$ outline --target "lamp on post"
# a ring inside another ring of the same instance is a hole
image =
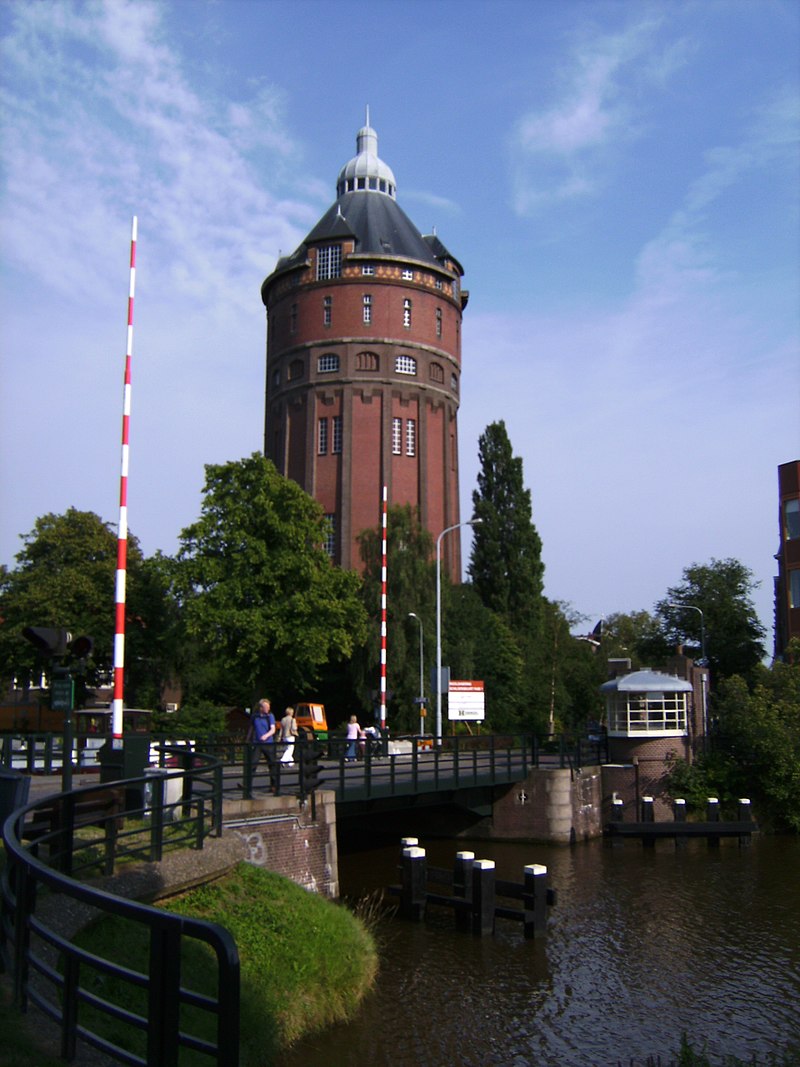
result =
[[[700,616],[701,640],[701,655],[700,664],[705,668],[707,667],[706,653],[705,648],[705,639],[704,616],[702,609],[695,605],[683,603],[672,602],[668,602],[667,606],[671,608],[680,609],[690,609],[698,612]],[[707,674],[705,670],[701,676],[702,696],[703,738],[703,746],[705,750],[707,743],[707,699],[706,694]]]
[[[474,518],[465,522],[455,524],[446,528],[438,535],[436,543],[436,638],[437,650],[436,673],[436,721],[435,728],[436,744],[440,746],[442,735],[441,696],[441,678],[442,670],[441,657],[442,653],[441,640],[441,543],[445,535],[464,526],[474,526],[482,523],[482,518]]]
[[[425,718],[424,679],[424,659],[423,636],[423,627],[422,620],[414,612],[410,612],[407,617],[416,619],[419,625],[419,694],[420,716],[420,735],[424,734]]]

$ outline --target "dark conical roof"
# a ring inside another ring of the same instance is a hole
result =
[[[268,283],[277,275],[306,264],[309,245],[341,238],[354,238],[356,254],[388,256],[425,263],[440,267],[452,267],[461,274],[461,266],[435,234],[423,236],[395,200],[396,186],[392,172],[377,156],[377,135],[370,125],[367,113],[367,123],[359,132],[357,140],[358,154],[341,169],[337,181],[337,199],[292,254],[280,258],[274,270],[261,288],[264,297]]]
[[[380,193],[361,191],[345,193],[331,207],[307,236],[304,244],[310,244],[337,236],[354,236],[356,241],[356,252],[360,254],[392,255],[437,264],[438,260],[426,241],[396,201]]]

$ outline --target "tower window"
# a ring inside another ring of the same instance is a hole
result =
[[[367,276],[372,276],[375,274],[375,270],[374,265],[370,264],[363,264],[362,267],[362,275]]]
[[[371,323],[372,303],[372,298],[370,294],[363,294],[363,322],[367,324]]]
[[[412,301],[409,299],[404,299],[403,304],[403,325],[406,329],[411,327],[411,321]]]
[[[318,247],[317,254],[317,271],[316,276],[317,280],[323,280],[340,277],[341,273],[341,244]]]
[[[785,540],[794,540],[800,538],[800,498],[787,500],[784,505],[785,527]]]
[[[441,364],[434,362],[431,363],[429,373],[431,381],[439,383],[444,383],[444,370]]]
[[[392,418],[392,455],[401,455],[402,451],[402,418]]]
[[[436,277],[435,282],[435,287],[438,291],[443,289],[443,284],[442,279]]]
[[[323,300],[323,324],[326,326],[330,326],[332,322],[332,296],[326,296]]]
[[[800,569],[793,569],[788,572],[789,585],[790,605],[791,609],[800,608]]]
[[[339,371],[339,358],[338,354],[328,353],[318,357],[317,366],[318,373],[335,373]]]
[[[280,384],[281,378],[281,373],[279,368],[273,372],[272,378],[273,386],[277,388]]]
[[[289,380],[295,380],[304,377],[304,362],[300,359],[296,359],[291,362],[289,369]]]
[[[342,416],[338,415],[332,417],[332,454],[341,454],[342,450],[343,439]]]
[[[436,308],[436,336],[441,339],[442,333],[442,312],[441,308]]]
[[[458,379],[456,374],[451,374],[451,388],[453,392],[458,392]]]
[[[401,276],[403,280],[414,280],[414,271],[410,269],[404,269]]]
[[[416,375],[417,371],[417,362],[415,358],[409,355],[398,355],[395,360],[395,371],[399,374]]]
[[[356,357],[356,371],[377,371],[379,367],[379,362],[377,354],[372,352],[359,352]]]
[[[328,451],[328,418],[320,418],[318,421],[318,455],[327,455]]]
[[[416,453],[416,422],[412,419],[408,419],[406,422],[406,456],[413,457]]]
[[[298,311],[297,304],[292,304],[290,311],[290,332],[295,333],[297,329],[297,321]]]

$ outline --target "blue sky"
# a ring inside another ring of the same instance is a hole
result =
[[[262,444],[265,328],[259,288],[280,254],[292,251],[334,199],[337,170],[352,156],[367,103],[382,157],[397,175],[399,202],[424,233],[433,228],[463,264],[470,301],[464,317],[462,403],[459,419],[463,518],[470,514],[479,436],[489,423],[503,418],[533,498],[534,520],[544,543],[546,594],[594,620],[613,611],[649,610],[691,563],[735,556],[762,582],[755,599],[771,645],[773,555],[778,545],[776,465],[800,457],[800,7],[792,0],[449,2],[326,2],[28,3],[0,2],[2,42],[2,190],[0,204],[0,562],[10,565],[37,516],[76,506],[117,522],[130,226],[138,218],[128,522],[147,552],[175,550],[179,531],[199,515],[204,464],[241,458]]]

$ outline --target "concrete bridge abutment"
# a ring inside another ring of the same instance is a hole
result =
[[[485,827],[489,836],[499,840],[528,840],[567,844],[602,836],[603,828],[602,808],[603,792],[601,768],[595,767],[573,771],[569,769],[532,768],[524,780],[511,786],[505,794],[494,802],[490,825]]]

